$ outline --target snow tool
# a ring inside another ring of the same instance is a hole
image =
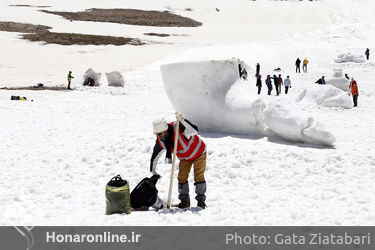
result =
[[[169,210],[171,207],[171,203],[172,191],[174,175],[174,168],[176,160],[176,156],[177,146],[179,134],[179,121],[177,118],[177,125],[175,133],[174,148],[172,162],[171,172],[170,183],[168,196],[167,207]]]

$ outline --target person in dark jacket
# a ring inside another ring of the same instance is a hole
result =
[[[261,92],[262,84],[261,75],[258,75],[256,82],[256,86],[258,87],[258,96]]]
[[[325,83],[325,76],[323,76],[314,83],[317,83],[321,85],[324,85]]]
[[[367,60],[369,60],[370,52],[369,48],[367,48],[365,52],[365,53]]]
[[[276,75],[273,75],[272,79],[273,77],[274,84],[276,91],[278,97],[279,94],[278,83],[279,79]]]
[[[260,66],[258,62],[256,65],[256,73],[255,77],[258,77],[260,73]]]
[[[198,202],[197,207],[206,208],[205,199],[206,201],[206,183],[204,175],[206,167],[206,147],[204,142],[198,135],[198,127],[186,119],[183,118],[181,113],[177,111],[176,116],[177,120],[180,121],[178,136],[177,150],[176,155],[180,161],[179,163],[178,178],[178,189],[180,202],[177,206],[180,208],[186,208],[190,207],[189,185],[188,180],[190,169],[194,164],[194,175],[196,199]],[[156,166],[163,150],[166,149],[166,162],[172,163],[172,153],[174,149],[174,139],[177,126],[177,121],[168,123],[162,118],[153,121],[153,127],[154,133],[157,137],[153,150],[150,162],[150,170],[153,174],[157,174],[156,170]]]
[[[344,74],[346,75],[344,75],[347,80],[351,80],[350,79],[347,73]]]
[[[301,61],[298,57],[295,63],[296,67],[296,73],[300,73],[300,67]]]
[[[268,89],[268,95],[271,95],[272,89],[272,83],[270,75],[267,75],[267,77],[265,81],[266,84]]]

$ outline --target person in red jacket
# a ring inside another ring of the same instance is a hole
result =
[[[180,122],[176,155],[180,161],[179,163],[178,178],[178,190],[180,202],[177,206],[180,208],[186,208],[190,207],[189,185],[188,179],[191,168],[194,164],[194,175],[196,198],[198,207],[206,208],[205,199],[206,201],[206,183],[204,175],[206,167],[206,147],[204,142],[198,135],[198,127],[182,117],[182,114],[179,112],[175,115]],[[156,174],[156,166],[163,150],[166,149],[166,162],[172,163],[172,153],[174,149],[174,139],[177,126],[177,121],[168,123],[162,118],[153,121],[153,127],[154,133],[157,137],[151,158],[150,167],[150,171],[154,174]]]
[[[358,99],[358,95],[359,95],[357,82],[353,79],[355,78],[351,78],[351,81],[349,87],[351,91],[353,99],[354,107],[357,107]]]

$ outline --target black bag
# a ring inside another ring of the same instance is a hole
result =
[[[147,207],[147,208],[151,206],[157,201],[158,195],[158,191],[155,186],[157,182],[160,177],[160,175],[155,174],[150,178],[144,178],[133,190],[130,195],[131,206],[135,209]]]

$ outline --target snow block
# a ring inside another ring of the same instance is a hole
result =
[[[108,85],[109,86],[120,87],[124,87],[124,80],[122,74],[118,71],[113,71],[109,73],[107,73],[105,74],[107,79]]]
[[[331,107],[340,107],[348,109],[352,107],[352,102],[350,97],[347,93],[340,89],[330,85],[316,85],[307,89],[303,90],[299,95],[296,100],[296,102],[302,102],[300,101],[314,103],[318,105],[326,106]]]
[[[83,83],[81,83],[85,86],[88,85],[88,78],[90,77],[94,80],[95,84],[94,86],[98,86],[100,85],[99,81],[101,77],[101,73],[97,73],[91,68],[89,68],[84,74],[83,79]]]
[[[342,73],[342,69],[334,69],[333,77],[342,77],[343,76]]]
[[[162,78],[166,92],[175,110],[181,111],[185,117],[197,125],[202,130],[220,132],[260,135],[268,135],[269,129],[287,140],[328,144],[333,140],[320,140],[321,134],[319,128],[316,129],[316,141],[315,139],[303,134],[303,130],[310,127],[314,124],[313,119],[306,116],[302,111],[298,112],[299,108],[293,103],[293,108],[289,108],[290,104],[279,103],[271,105],[267,105],[262,98],[255,94],[250,96],[249,85],[244,84],[239,79],[238,60],[235,59],[231,60],[204,61],[194,62],[185,62],[162,65],[161,68]],[[330,133],[325,131],[321,131],[323,133]],[[311,133],[313,137],[315,133]]]
[[[316,123],[313,118],[306,113],[301,110],[295,103],[287,103],[287,102],[278,100],[270,103],[268,105],[264,111],[264,116],[265,124],[274,132],[280,136],[288,140],[293,141],[307,142],[317,144],[332,145],[335,141],[335,137],[321,125]]]
[[[349,87],[350,81],[344,77],[334,77],[326,79],[326,84],[328,84],[340,89],[347,92],[349,91]]]
[[[364,63],[365,61],[365,59],[363,55],[354,55],[350,53],[344,53],[346,54],[341,54],[337,56],[337,57],[334,61],[337,63],[346,63],[351,62],[360,63]]]

